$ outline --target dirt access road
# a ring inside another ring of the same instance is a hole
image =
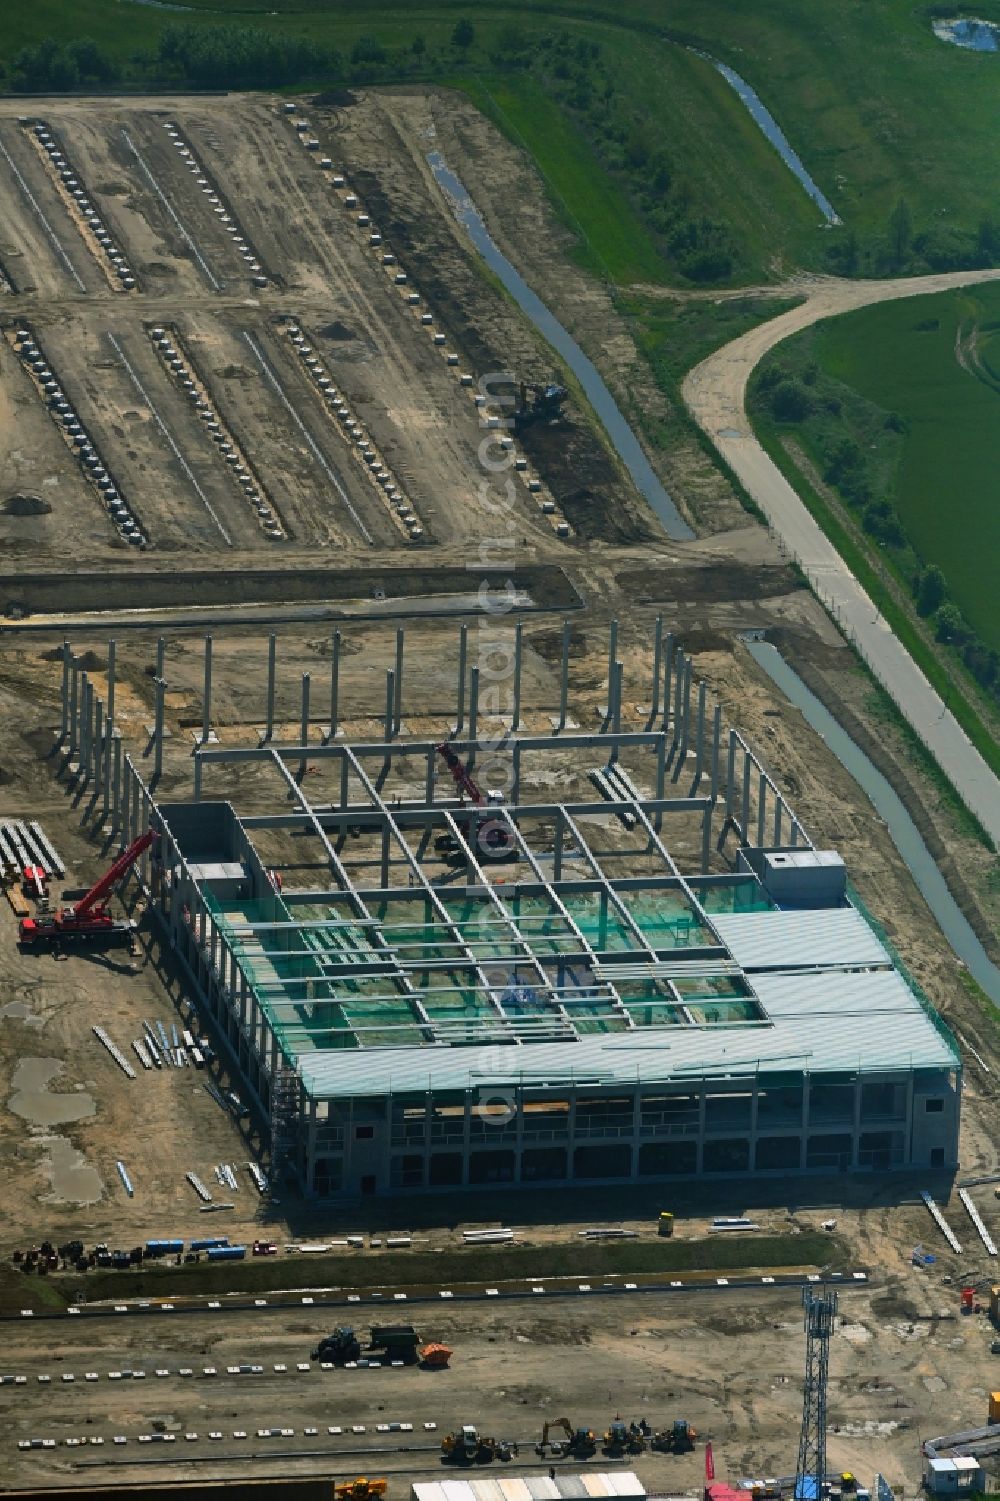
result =
[[[456,1304],[421,1308],[416,1323],[423,1338],[445,1341],[455,1352],[450,1369],[298,1370],[333,1319],[322,1309],[183,1317],[4,1325],[3,1370],[28,1378],[0,1393],[1,1448],[8,1486],[115,1484],[123,1470],[166,1481],[241,1473],[249,1463],[275,1477],[288,1473],[385,1474],[397,1499],[412,1480],[443,1478],[437,1445],[462,1422],[520,1443],[519,1462],[489,1474],[543,1473],[551,1462],[532,1453],[544,1422],[561,1414],[602,1434],[615,1413],[661,1428],[685,1416],[700,1435],[693,1454],[650,1453],[610,1462],[599,1453],[584,1466],[557,1461],[560,1470],[634,1468],[652,1494],[693,1495],[702,1484],[705,1440],[712,1440],[717,1470],[722,1477],[788,1474],[794,1467],[801,1407],[804,1341],[799,1293],[778,1288],[748,1300],[734,1289],[672,1297],[632,1296],[526,1302],[494,1308]],[[830,1356],[829,1458],[832,1471],[852,1470],[868,1484],[877,1470],[912,1495],[920,1482],[920,1438],[985,1420],[982,1355],[988,1334],[983,1316],[957,1317],[957,1287],[941,1287],[940,1274],[902,1267],[877,1288],[844,1288]],[[169,1448],[137,1442],[156,1426],[177,1437]],[[19,1451],[17,1441],[37,1437],[56,1440],[52,1450]],[[378,1423],[411,1423],[413,1432],[377,1433]],[[145,1370],[145,1379],[110,1380],[109,1371]],[[101,1447],[67,1447],[66,1439],[103,1437]],[[294,1430],[284,1441],[257,1436],[278,1425]],[[368,1339],[368,1318],[352,1320],[361,1338]],[[229,1369],[250,1363],[262,1368],[254,1373]]]
[[[690,412],[761,509],[833,616],[846,631],[864,659],[995,843],[1000,845],[1000,782],[897,638],[848,567],[750,429],[745,406],[746,389],[752,371],[766,353],[785,338],[825,318],[876,302],[937,292],[998,278],[1000,271],[984,270],[887,281],[849,282],[830,279],[795,286],[806,293],[803,304],[754,329],[714,353],[689,373],[681,389]]]

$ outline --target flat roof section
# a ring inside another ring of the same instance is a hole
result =
[[[713,918],[714,925],[736,961],[747,971],[802,967],[850,969],[871,966],[890,966],[891,958],[860,912],[851,907],[830,909],[721,914]]]

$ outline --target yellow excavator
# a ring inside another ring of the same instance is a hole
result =
[[[386,1479],[382,1478],[370,1479],[366,1477],[358,1477],[354,1481],[333,1485],[333,1494],[337,1501],[368,1501],[372,1498],[385,1496],[388,1488]]]
[[[544,1422],[541,1440],[535,1447],[535,1452],[543,1458],[549,1451],[553,1457],[587,1458],[595,1455],[597,1448],[597,1437],[593,1430],[585,1427],[574,1427],[567,1418],[561,1417]],[[549,1434],[553,1428],[561,1428],[566,1436],[565,1440],[550,1440]]]

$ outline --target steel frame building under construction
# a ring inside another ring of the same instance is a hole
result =
[[[558,721],[543,733],[528,733],[519,712],[490,756],[507,763],[505,801],[482,809],[459,798],[434,740],[404,736],[397,679],[389,672],[383,737],[350,743],[339,737],[334,715],[322,745],[310,740],[307,708],[298,744],[276,743],[267,729],[256,745],[220,745],[206,726],[194,753],[194,797],[157,804],[129,756],[115,773],[115,828],[123,843],[150,821],[161,833],[155,860],[145,856],[140,876],[249,1102],[271,1135],[272,1176],[293,1175],[310,1195],[341,1197],[465,1187],[955,1167],[957,1159],[962,1064],[950,1035],[850,892],[841,860],[814,845],[755,754],[692,687],[690,659],[669,647],[644,728],[622,728],[620,664],[609,663],[608,706],[597,732],[574,729],[563,697]],[[228,799],[206,795],[206,779],[234,768],[265,768],[275,783],[272,811],[240,816]],[[448,746],[466,767],[484,761],[473,678],[468,712],[463,695]],[[301,774],[307,762],[331,797],[310,800]],[[269,849],[300,850],[277,882]],[[69,665],[65,702],[81,702]],[[67,735],[86,739],[72,713]]]

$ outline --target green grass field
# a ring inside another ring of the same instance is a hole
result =
[[[887,412],[899,413],[906,425],[892,499],[906,532],[924,563],[938,563],[948,580],[950,595],[981,639],[1000,650],[1000,611],[997,607],[996,567],[1000,554],[1000,383],[987,364],[1000,365],[1000,286],[987,285],[977,289],[885,304],[851,314],[820,326],[814,352],[823,369]],[[955,354],[959,330],[967,335],[978,327],[981,371],[969,355],[965,369]]]
[[[666,279],[662,258],[623,197],[621,184],[596,164],[562,105],[537,98],[537,82],[497,69],[513,39],[529,46],[556,29],[600,46],[603,61],[623,88],[631,108],[675,166],[694,217],[704,212],[726,224],[743,252],[736,280],[772,279],[796,264],[823,266],[828,247],[851,230],[872,246],[883,236],[889,211],[901,193],[909,201],[916,231],[930,231],[945,245],[953,230],[972,235],[985,209],[1000,198],[1000,154],[994,149],[1000,117],[1000,58],[947,47],[932,36],[928,14],[904,0],[881,0],[877,6],[817,0],[804,11],[797,0],[673,0],[666,16],[658,0],[588,3],[571,0],[508,0],[487,12],[450,0],[255,0],[189,0],[182,10],[158,9],[124,0],[37,0],[36,4],[0,6],[0,62],[9,62],[20,47],[47,38],[92,37],[137,78],[156,83],[144,63],[167,25],[253,25],[307,36],[348,55],[360,36],[372,34],[393,54],[377,77],[386,82],[401,74],[397,59],[418,33],[426,41],[424,76],[456,83],[481,99],[488,90],[504,128],[524,141],[542,166],[555,205],[581,236],[581,256],[618,283]],[[732,64],[760,92],[818,183],[841,211],[848,229],[828,232],[820,228],[816,211],[715,70],[684,47],[687,42]],[[453,25],[464,14],[474,20],[476,40],[464,57],[449,45]],[[976,13],[1000,16],[1000,0],[983,0]],[[412,80],[422,72],[408,63],[401,73]]]
[[[1000,550],[1000,284],[881,304],[826,321],[777,346],[761,364],[751,385],[750,408],[758,436],[989,764],[1000,773],[1000,696],[996,670],[1000,628],[993,575]],[[935,564],[946,580],[948,608],[961,617],[941,633],[942,616],[932,610],[922,622],[910,593],[913,577]],[[782,384],[794,386],[806,399],[806,410],[780,420],[772,398]],[[851,450],[865,490],[860,494],[834,465],[845,446]],[[871,513],[888,506],[899,528],[891,541],[879,532]]]

